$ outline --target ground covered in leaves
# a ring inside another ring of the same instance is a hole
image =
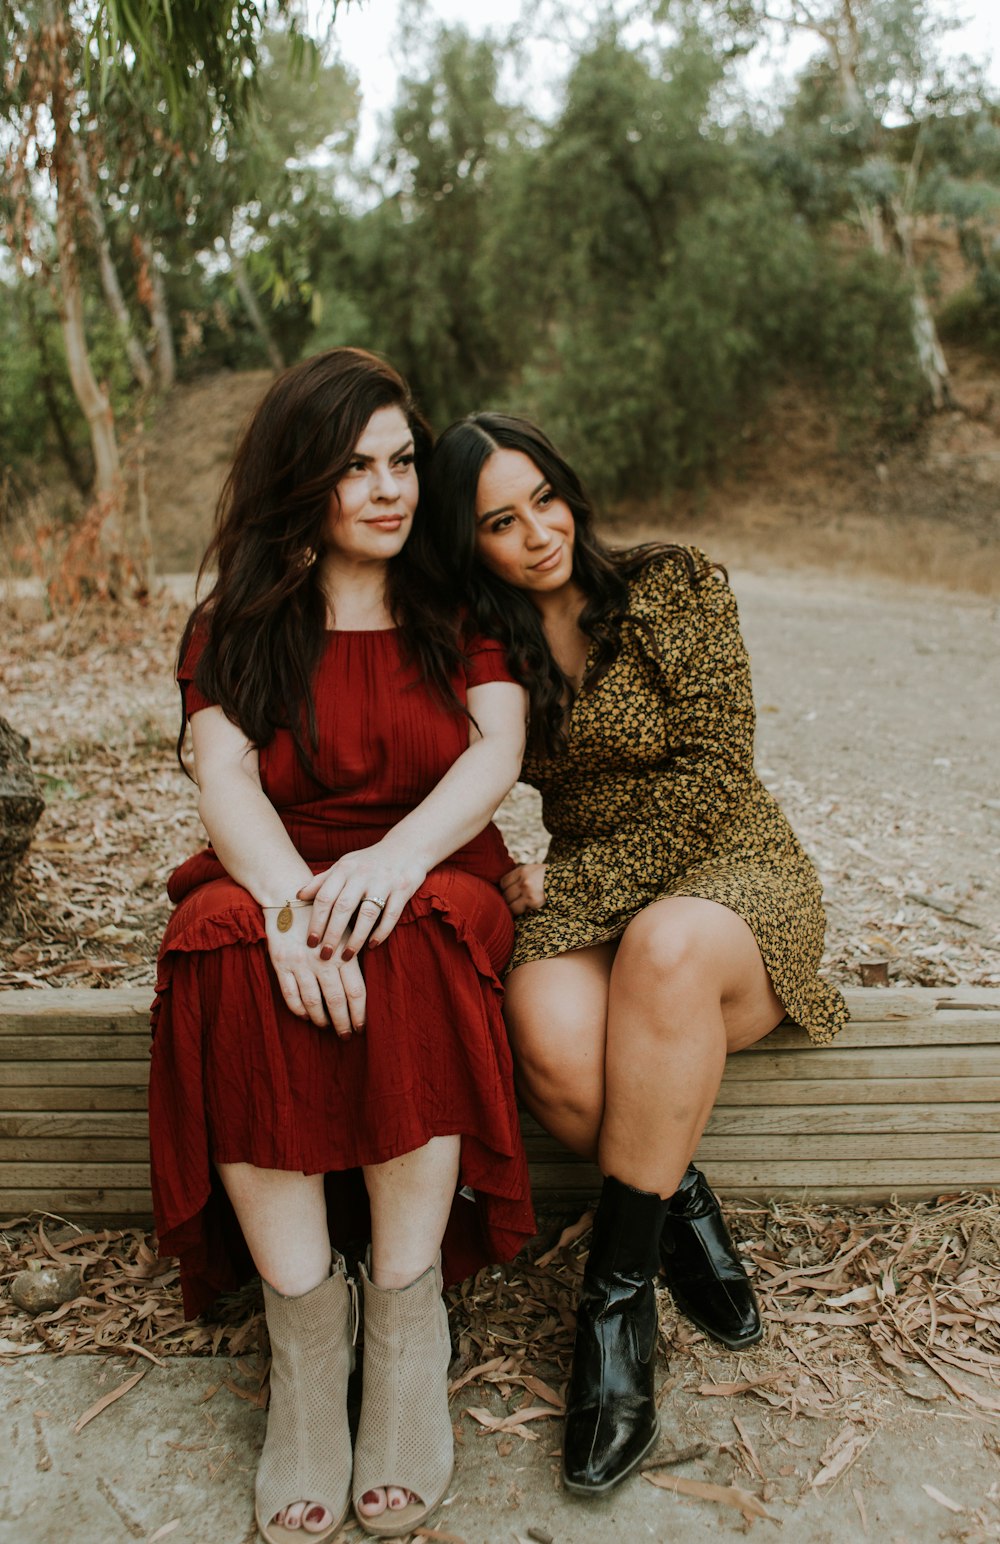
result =
[[[662,1403],[681,1383],[704,1401],[747,1394],[768,1417],[781,1417],[784,1439],[793,1449],[810,1446],[795,1437],[796,1422],[828,1421],[829,1441],[812,1457],[811,1490],[834,1484],[861,1457],[880,1429],[880,1410],[898,1409],[900,1392],[922,1409],[971,1414],[986,1424],[984,1441],[1000,1456],[1000,1205],[983,1196],[951,1195],[929,1203],[860,1208],[783,1204],[731,1207],[729,1220],[761,1299],[767,1330],[765,1341],[741,1354],[721,1353],[661,1296],[661,1348],[668,1372],[658,1392]],[[267,1403],[267,1339],[258,1285],[220,1301],[215,1316],[188,1323],[183,1319],[176,1265],[156,1257],[155,1240],[139,1231],[85,1230],[54,1218],[35,1216],[0,1224],[0,1357],[11,1362],[39,1352],[129,1356],[135,1370],[80,1416],[77,1430],[130,1390],[146,1365],[178,1356],[230,1356],[210,1394],[223,1388],[259,1409]],[[559,1439],[547,1423],[562,1413],[573,1338],[574,1308],[589,1242],[590,1212],[574,1219],[550,1219],[547,1232],[512,1265],[482,1271],[449,1293],[455,1355],[452,1367],[452,1412],[494,1440],[501,1459],[516,1454],[520,1443]],[[723,1486],[678,1477],[673,1468],[709,1454],[704,1442],[659,1455],[647,1477],[656,1485],[742,1511],[747,1523],[767,1515],[768,1489],[752,1433],[737,1414],[726,1456],[733,1481]],[[79,1295],[59,1308],[33,1317],[14,1308],[7,1294],[16,1273],[54,1263],[80,1270]],[[970,1538],[1000,1538],[1000,1508],[980,1520]]]

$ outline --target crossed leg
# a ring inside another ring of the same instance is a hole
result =
[[[755,1043],[779,1023],[785,1011],[772,986],[752,932],[742,918],[722,905],[698,898],[670,897],[649,906],[634,919],[617,944],[600,945],[518,967],[508,979],[505,1010],[522,1098],[539,1122],[573,1152],[599,1161],[602,1171],[633,1187],[668,1197],[673,1194],[696,1148],[716,1098],[727,1054]]]

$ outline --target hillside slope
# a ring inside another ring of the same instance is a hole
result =
[[[915,440],[889,447],[868,441],[846,445],[824,403],[795,386],[777,394],[718,484],[677,495],[664,506],[634,505],[614,512],[605,523],[612,540],[669,535],[708,546],[724,560],[756,568],[776,561],[852,571],[861,570],[989,593],[1000,591],[1000,373],[970,351],[950,351],[958,410],[930,419]],[[240,431],[271,378],[267,371],[216,374],[176,388],[159,410],[147,436],[147,477],[157,563],[163,573],[195,570],[210,536],[215,504]]]

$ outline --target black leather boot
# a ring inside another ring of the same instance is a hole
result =
[[[751,1345],[763,1336],[763,1326],[753,1289],[724,1221],[718,1201],[701,1172],[692,1163],[687,1170],[676,1193],[667,1204],[667,1212],[660,1240],[660,1262],[665,1280],[679,1310],[699,1328],[733,1350]]]
[[[658,1244],[668,1203],[657,1195],[640,1191],[609,1177],[604,1180],[578,1307],[576,1338],[568,1395],[563,1451],[564,1482],[569,1491],[593,1495],[608,1491],[636,1467],[655,1442],[660,1429],[654,1396],[654,1375],[658,1330],[655,1285],[658,1263]]]

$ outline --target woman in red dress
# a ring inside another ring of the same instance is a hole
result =
[[[500,983],[514,931],[497,883],[512,863],[489,817],[518,776],[526,705],[497,644],[469,636],[437,598],[406,548],[430,435],[399,375],[374,355],[338,348],[287,371],[273,383],[245,433],[224,491],[210,556],[218,567],[214,588],[187,625],[178,674],[192,737],[200,813],[212,843],[171,876],[174,911],[159,956],[150,1093],[153,1192],[161,1250],[179,1255],[186,1308],[193,1315],[256,1268],[262,1277],[272,1353],[271,1404],[256,1485],[257,1526],[270,1544],[303,1531],[323,1540],[339,1529],[350,1500],[365,1531],[388,1537],[410,1532],[444,1497],[454,1460],[446,1391],[450,1345],[440,1282],[515,1253],[534,1229],[502,1016]],[[370,1215],[371,1259],[361,1270],[365,1332],[364,1400],[353,1458],[345,1409],[356,1296],[332,1240],[355,1235],[359,1199]]]

